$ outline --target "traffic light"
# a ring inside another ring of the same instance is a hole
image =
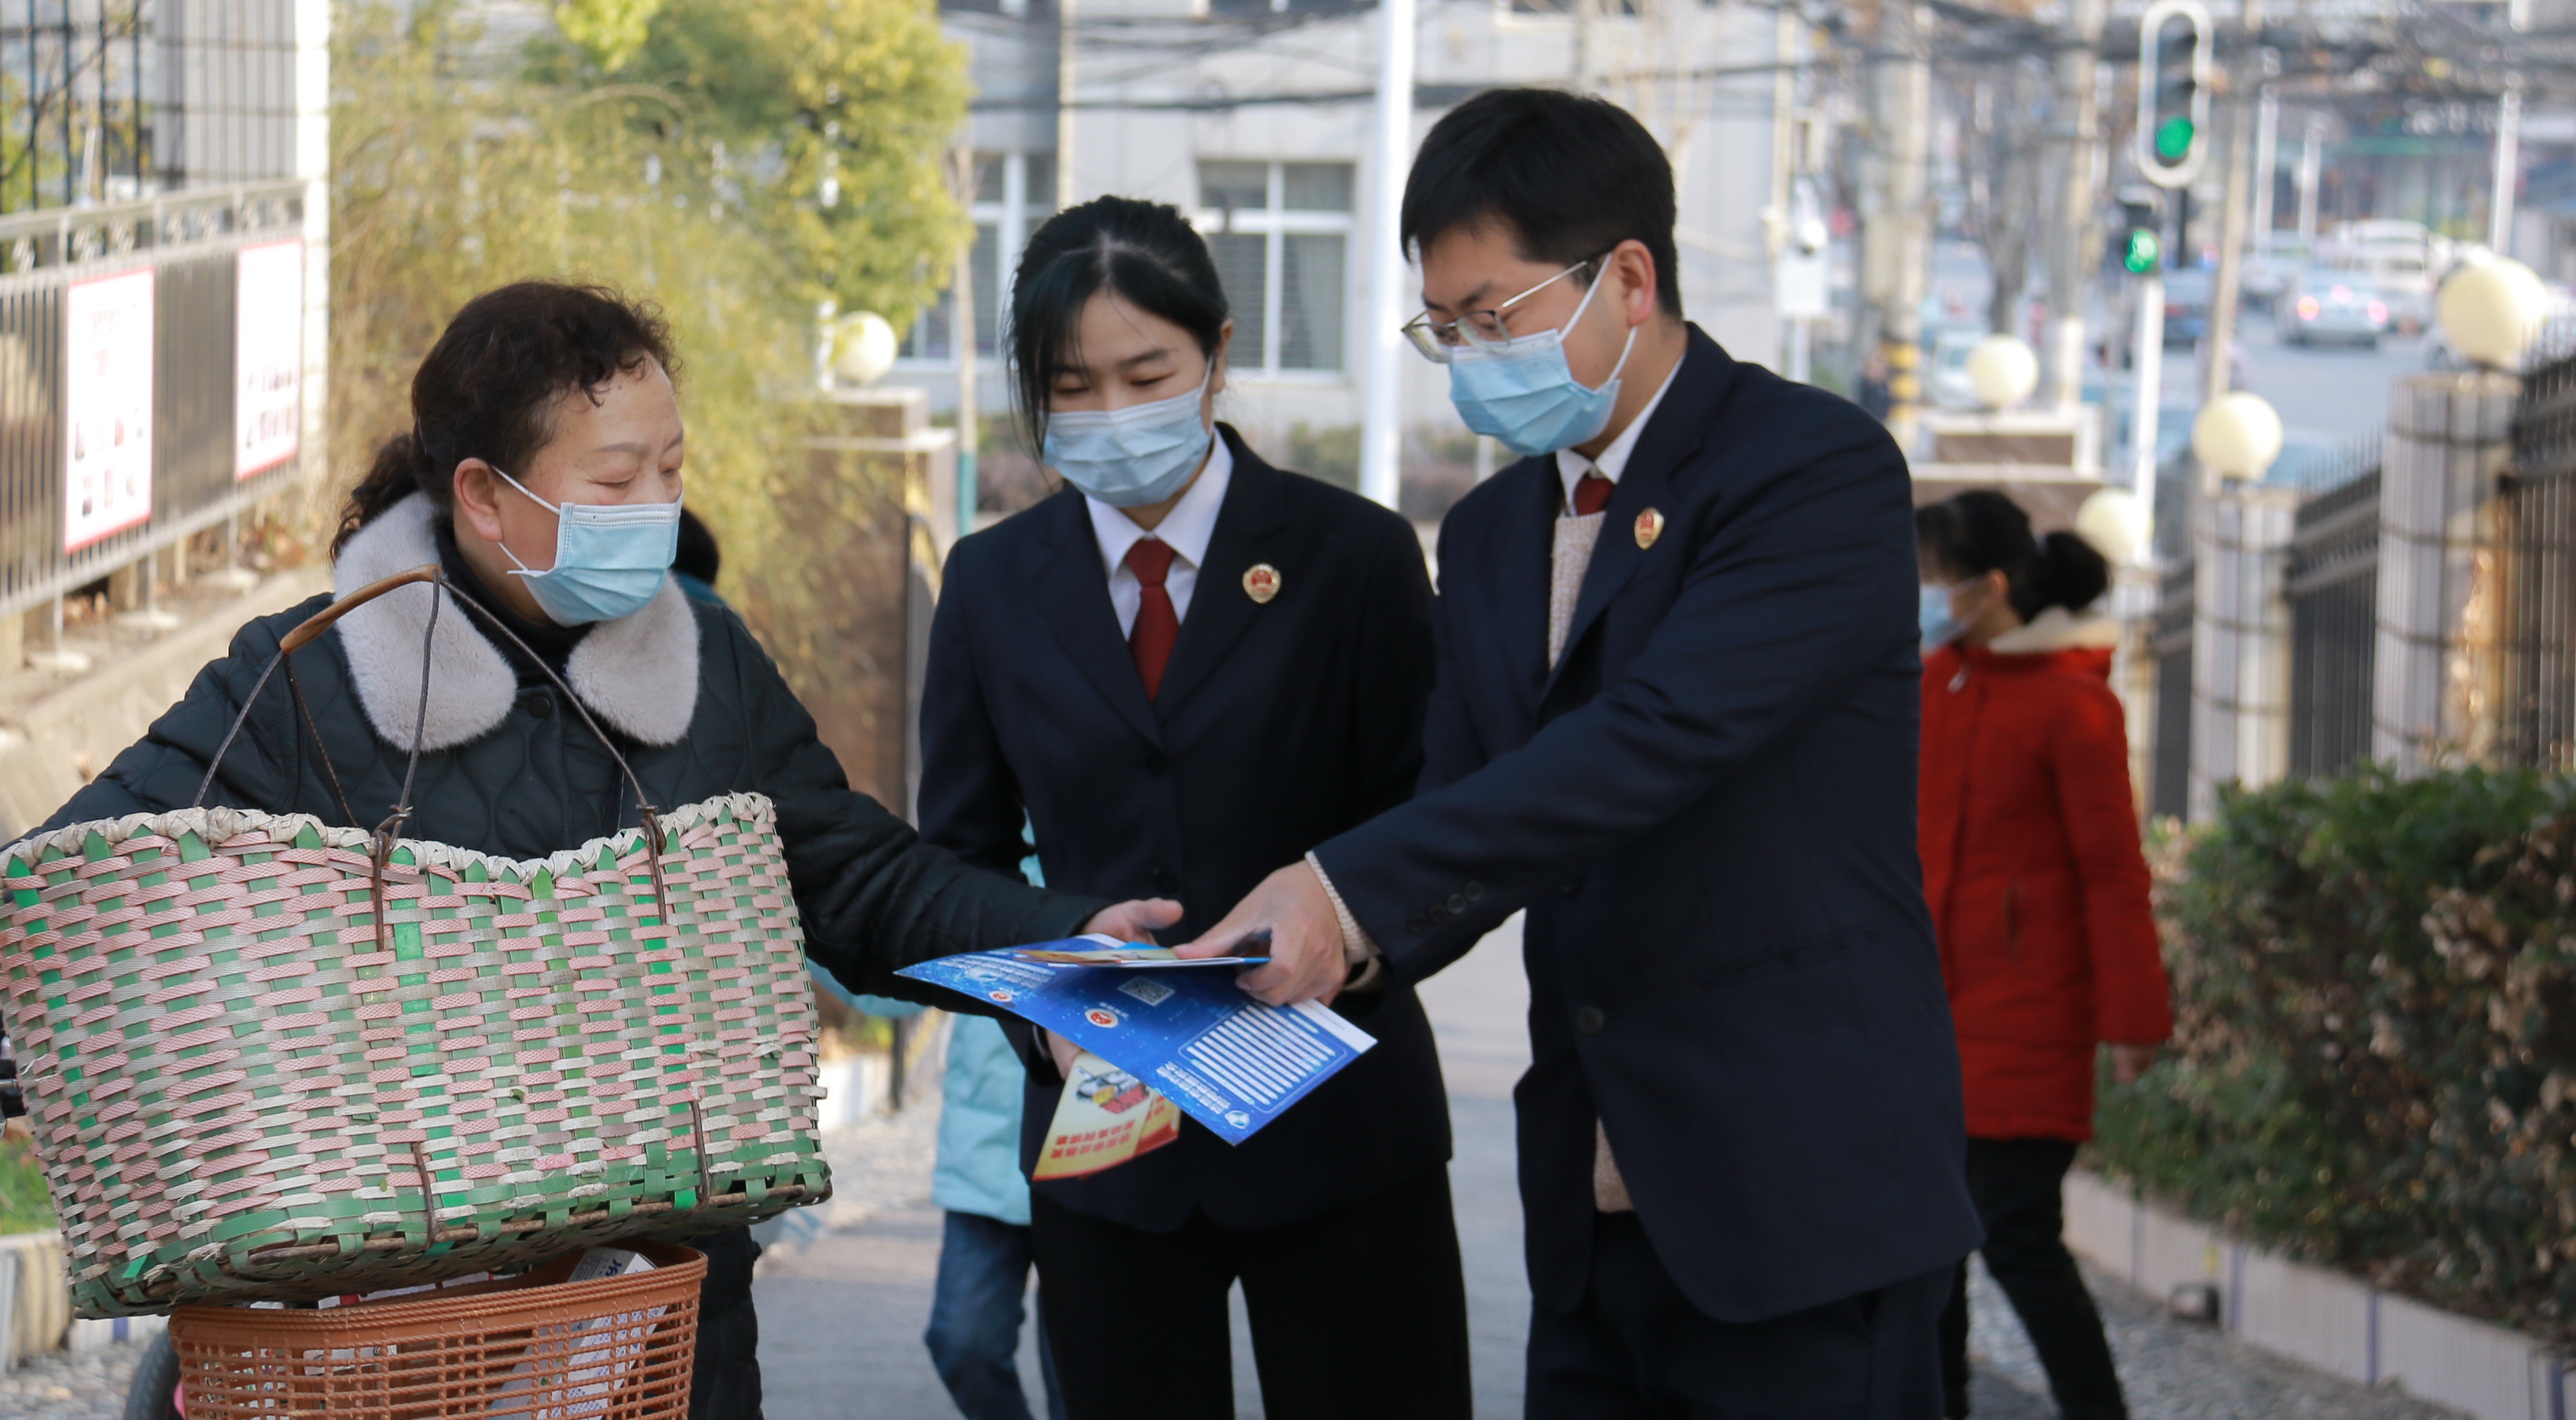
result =
[[[2138,90],[2137,157],[2143,177],[2160,187],[2175,188],[2189,183],[2201,167],[2207,145],[2212,71],[2212,24],[2201,0],[2156,0],[2141,19]]]
[[[2143,275],[2158,270],[2164,263],[2164,244],[2162,238],[2163,193],[2153,186],[2135,185],[2122,188],[2117,196],[2122,219],[2112,239],[2112,256],[2132,275]]]

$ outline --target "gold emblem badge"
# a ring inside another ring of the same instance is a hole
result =
[[[1268,563],[1252,565],[1243,575],[1242,584],[1247,595],[1257,604],[1267,604],[1278,595],[1282,584],[1280,573]]]
[[[1641,550],[1650,549],[1659,538],[1665,524],[1665,518],[1659,511],[1649,508],[1638,515],[1634,525],[1634,534],[1637,545]]]

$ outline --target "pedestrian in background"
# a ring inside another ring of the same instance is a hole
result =
[[[2118,625],[2081,616],[2109,586],[2104,557],[2070,531],[2034,538],[2027,515],[2005,495],[1981,489],[1917,511],[1925,651],[1919,844],[1964,1070],[1970,1191],[1985,1227],[1985,1263],[2025,1325],[2067,1420],[2114,1420],[2128,1413],[2098,1312],[2062,1239],[2061,1186],[2079,1143],[2091,1137],[2097,1043],[2110,1042],[2115,1077],[2133,1081],[2171,1031],[2170,1008],[2138,832],[2122,707],[2107,683]],[[1968,1413],[1966,1272],[1964,1263],[1941,1329],[1948,1416]]]
[[[945,1214],[935,1294],[924,1340],[936,1369],[965,1420],[1031,1420],[1016,1361],[1031,1263],[1029,1187],[1019,1168],[1025,1066],[997,1023],[988,1018],[960,1016],[954,1022],[948,1050],[932,1197]],[[1043,1325],[1038,1334],[1039,1361],[1050,1420],[1065,1420],[1066,1411]]]
[[[1063,491],[957,544],[943,578],[924,687],[920,816],[924,837],[1004,872],[1022,862],[1032,827],[1045,883],[1058,889],[1150,882],[1184,903],[1183,934],[1201,930],[1274,868],[1409,797],[1422,768],[1423,716],[1433,677],[1432,595],[1417,534],[1398,514],[1324,483],[1271,468],[1212,409],[1228,378],[1229,303],[1204,239],[1173,207],[1107,196],[1057,214],[1031,236],[1011,289],[1012,366],[1019,409]],[[1463,1420],[1470,1408],[1464,1289],[1448,1182],[1449,1116],[1430,1028],[1412,988],[1379,979],[1344,992],[1335,1007],[1378,1043],[1252,1139],[1230,1145],[1191,1119],[1173,1143],[1107,1170],[1035,1183],[1030,1206],[1042,1315],[1070,1415],[1079,1420],[1230,1416],[1234,1405],[1228,1290],[1240,1280],[1270,1420]],[[1033,1170],[1074,1056],[1037,1048],[1025,1027],[1005,1026],[1029,1047],[1020,1161]]]

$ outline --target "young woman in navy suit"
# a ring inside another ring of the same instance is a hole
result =
[[[1401,517],[1334,486],[1273,469],[1213,415],[1233,326],[1207,245],[1174,208],[1112,196],[1062,212],[1032,236],[1016,275],[1008,327],[1017,403],[1062,491],[958,545],[947,565],[932,640],[923,716],[922,832],[973,861],[1010,870],[1034,848],[1050,888],[1124,897],[1150,890],[1189,908],[1175,941],[1202,930],[1267,874],[1412,794],[1433,667],[1430,589],[1416,533]],[[1360,964],[1333,1005],[1379,1044],[1240,1147],[1186,1121],[1179,1141],[1112,1169],[1033,1187],[1032,1237],[1046,1325],[1072,1419],[1232,1416],[1228,1288],[1243,1285],[1266,1413],[1274,1420],[1463,1417],[1470,1413],[1464,1299],[1446,1169],[1449,1141],[1445,1096],[1428,1025],[1413,991]],[[1022,1159],[1029,1166],[1059,1099],[1065,1056],[1023,1034],[1029,1068]]]

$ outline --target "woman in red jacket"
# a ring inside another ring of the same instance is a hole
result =
[[[1981,1254],[2029,1333],[2067,1420],[2115,1420],[2127,1413],[2098,1312],[2062,1239],[2061,1184],[2080,1142],[2091,1136],[2096,1045],[2109,1041],[2114,1075],[2125,1083],[2146,1067],[2170,1031],[2169,1006],[2131,792],[2123,710],[2107,684],[2117,626],[2079,617],[2109,586],[2104,558],[2071,532],[2034,540],[2027,516],[2003,494],[1976,490],[1917,511],[1925,649],[1919,843],[1965,1074],[1969,1185],[1988,1235]],[[1949,1416],[1969,1414],[1965,1267],[1942,1328]]]

